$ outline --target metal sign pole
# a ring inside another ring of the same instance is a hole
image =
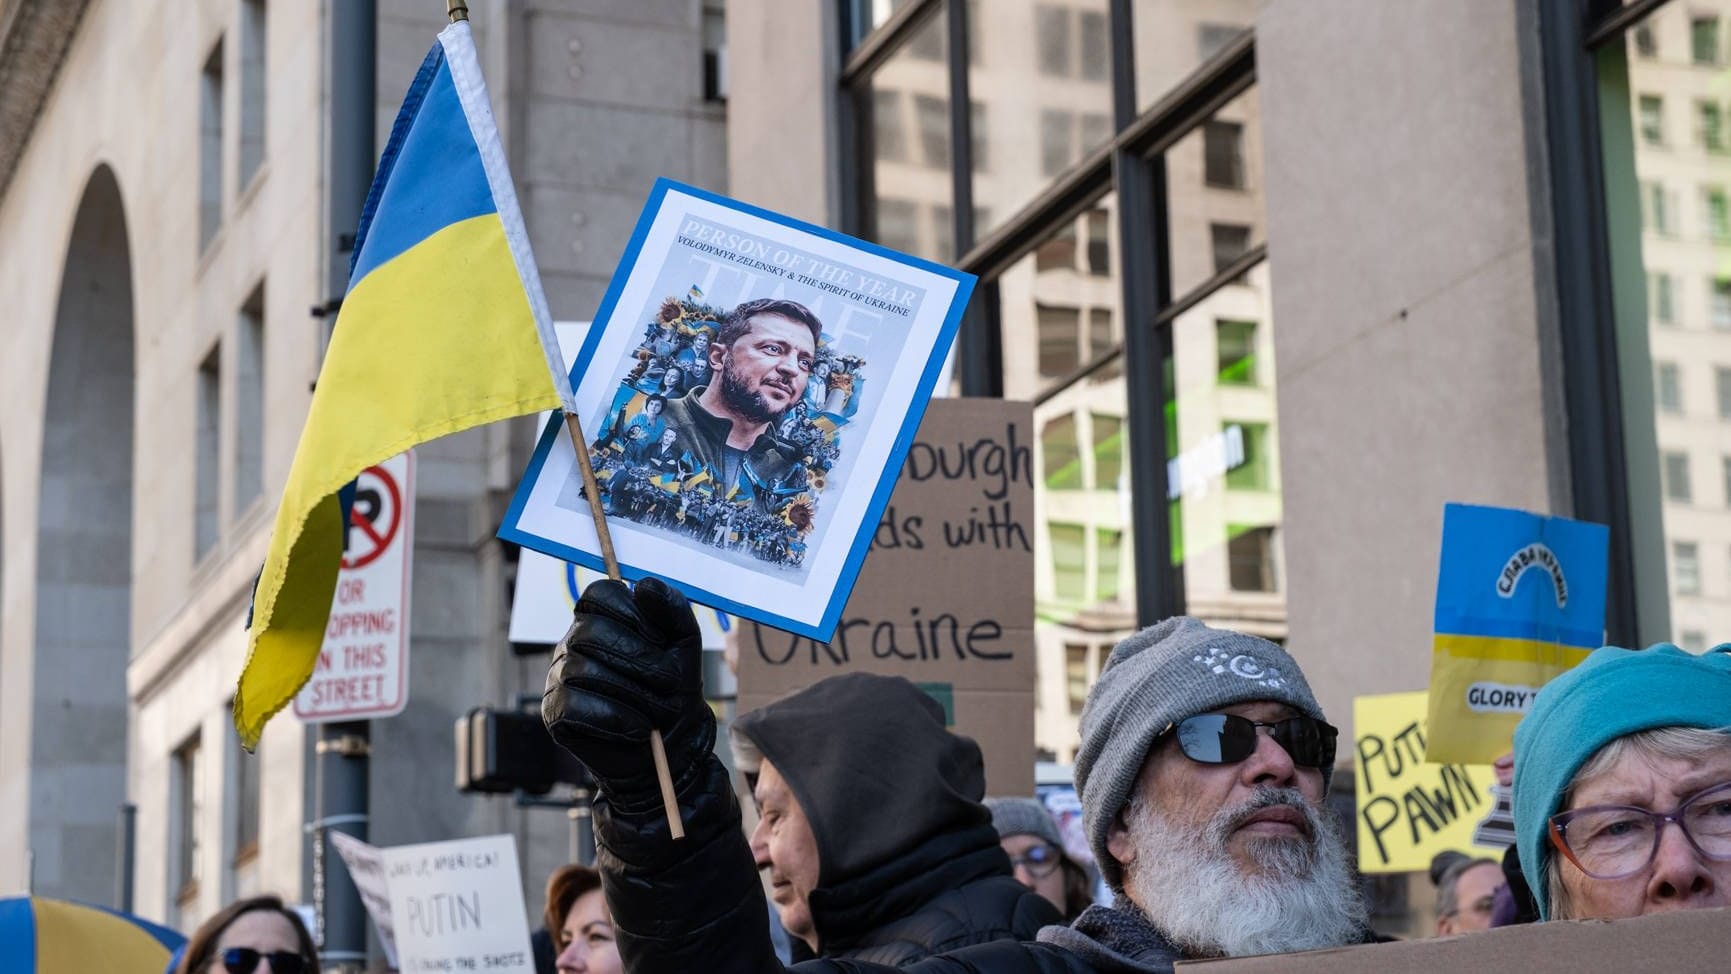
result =
[[[327,90],[331,114],[327,179],[327,221],[329,308],[339,305],[348,283],[351,252],[375,167],[377,0],[346,0],[329,6],[330,83]],[[367,722],[321,724],[317,746],[319,817],[313,833],[322,864],[321,959],[325,971],[358,974],[366,968],[366,914],[360,895],[342,859],[325,846],[332,827],[365,841],[368,836],[370,730]]]

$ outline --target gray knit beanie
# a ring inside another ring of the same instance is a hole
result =
[[[1284,703],[1311,717],[1325,719],[1297,664],[1280,646],[1260,638],[1211,627],[1192,617],[1172,617],[1122,640],[1112,651],[1083,708],[1074,775],[1083,811],[1083,825],[1102,876],[1113,890],[1122,890],[1122,870],[1106,846],[1109,829],[1130,797],[1153,741],[1180,720],[1236,704],[1262,700]],[[1333,768],[1322,769],[1325,791]]]
[[[1034,835],[1063,850],[1063,842],[1054,820],[1042,803],[1036,799],[1020,797],[987,797],[984,803],[991,811],[993,825],[1001,839],[1020,834]]]

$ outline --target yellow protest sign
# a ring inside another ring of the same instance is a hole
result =
[[[1427,695],[1426,691],[1360,696],[1354,700],[1355,770],[1359,869],[1366,874],[1427,870],[1433,855],[1449,849],[1499,859],[1502,850],[1474,845],[1475,828],[1493,811],[1495,776],[1490,766],[1425,763]]]

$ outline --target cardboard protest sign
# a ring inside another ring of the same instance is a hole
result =
[[[1475,845],[1475,830],[1494,808],[1495,773],[1487,766],[1425,763],[1427,693],[1417,692],[1360,696],[1354,699],[1355,769],[1359,871],[1366,873],[1425,871],[1436,853],[1450,850],[1499,859],[1502,849]]]
[[[571,372],[576,401],[620,569],[628,579],[656,574],[678,584],[694,601],[818,639],[830,639],[973,287],[974,277],[664,179],[658,181]],[[572,445],[558,421],[549,422],[499,533],[506,540],[591,568],[605,567]]]
[[[536,974],[514,840],[510,834],[386,848],[382,851],[402,973],[488,971],[503,974]]]
[[[908,453],[897,486],[874,532],[871,553],[843,613],[835,638],[827,643],[755,623],[742,623],[739,654],[739,709],[742,713],[825,678],[853,671],[902,676],[920,685],[943,705],[955,731],[975,739],[984,750],[988,794],[1034,793],[1033,694],[1034,681],[1032,411],[1028,403],[980,399],[945,399],[933,401]]]
[[[373,923],[390,966],[396,968],[398,963],[393,918],[383,850],[341,832],[328,831],[332,846],[342,859]]]
[[[1438,972],[1486,972],[1512,971],[1527,974],[1621,974],[1633,971],[1710,971],[1723,969],[1725,946],[1731,939],[1731,909],[1677,911],[1611,921],[1595,920],[1525,924],[1442,938],[1357,946],[1300,953],[1177,963],[1178,971],[1200,974],[1434,974]]]
[[[1603,642],[1609,529],[1601,525],[1507,509],[1450,504],[1445,509],[1434,625],[1433,657],[1430,683],[1428,759],[1434,762],[1488,764],[1510,751],[1513,731],[1541,686],[1576,664]]]

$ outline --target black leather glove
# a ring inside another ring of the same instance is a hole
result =
[[[602,580],[588,586],[576,606],[573,625],[558,646],[550,668],[541,712],[549,734],[587,768],[605,797],[619,813],[661,807],[661,799],[649,743],[651,728],[662,732],[676,794],[697,777],[715,742],[715,722],[701,692],[701,634],[689,603],[681,593],[657,578],[644,578],[633,589],[618,581]]]

